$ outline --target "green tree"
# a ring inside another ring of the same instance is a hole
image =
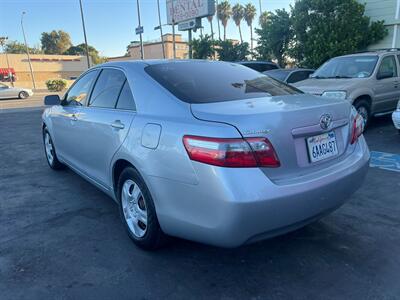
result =
[[[241,43],[243,43],[243,41],[241,29],[241,22],[244,16],[244,9],[242,5],[238,3],[232,7],[232,18],[234,21],[237,27],[238,27],[240,38]]]
[[[213,57],[214,53],[214,43],[211,36],[206,34],[206,35],[201,38],[197,39],[193,39],[191,45],[192,45],[193,53],[193,58],[196,59],[209,59]]]
[[[277,59],[279,65],[283,68],[286,64],[285,57],[288,56],[288,52],[290,43],[292,38],[291,21],[289,13],[284,9],[282,10],[278,10],[274,13],[269,13],[267,19],[263,21],[260,29],[255,29],[255,32],[259,35],[258,45],[256,49],[258,54],[259,58],[264,60]]]
[[[62,30],[54,30],[50,32],[43,32],[41,38],[41,42],[42,48],[45,54],[62,54],[68,49],[72,46],[70,35],[66,32]]]
[[[323,62],[332,57],[355,52],[367,48],[367,46],[380,40],[387,35],[387,31],[384,26],[382,21],[371,22],[369,17],[364,15],[365,9],[365,5],[359,3],[355,0],[298,0],[292,8],[292,20],[294,35],[293,44],[290,53],[292,57],[296,59],[299,64],[311,67],[319,67]]]
[[[106,58],[100,56],[98,50],[93,47],[93,46],[88,45],[88,50],[90,58],[91,56],[92,63],[96,65],[97,64],[104,63],[106,60]],[[62,54],[71,55],[86,55],[86,48],[84,43],[74,46],[72,46],[67,50]]]
[[[216,46],[215,49],[218,54],[219,60],[224,61],[242,61],[247,59],[247,57],[250,53],[249,49],[249,45],[247,42],[236,44],[231,40],[226,40],[224,41],[220,41],[216,42]]]
[[[26,47],[24,43],[22,43],[15,41],[9,41],[5,46],[5,52],[12,54],[25,54],[26,52]],[[41,49],[37,48],[33,47],[35,48],[28,47],[30,55],[31,54],[40,54],[42,53]]]
[[[253,49],[253,29],[252,25],[255,17],[256,15],[256,8],[253,4],[249,3],[245,5],[244,10],[244,18],[250,29],[250,42],[251,48],[250,46],[251,52]]]
[[[230,18],[232,15],[232,11],[229,1],[224,0],[226,1],[222,1],[217,7],[217,16],[218,18],[221,22],[224,28],[224,42],[226,39],[226,29],[227,23]]]

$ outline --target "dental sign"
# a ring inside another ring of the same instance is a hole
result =
[[[176,24],[193,19],[200,18],[215,14],[215,0],[167,0],[167,20],[168,24]]]

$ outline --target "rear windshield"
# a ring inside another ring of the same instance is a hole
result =
[[[202,61],[184,61],[180,62],[174,62],[151,65],[145,68],[146,72],[166,89],[179,99],[188,103],[203,103],[220,102],[251,98],[297,94],[303,93],[296,89],[253,70],[237,64],[224,62]]]

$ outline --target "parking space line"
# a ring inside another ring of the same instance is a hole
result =
[[[370,167],[374,167],[390,171],[399,172],[400,174],[400,155],[383,152],[375,151],[371,151],[371,154]]]

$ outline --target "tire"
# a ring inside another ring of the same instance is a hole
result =
[[[363,99],[359,99],[353,104],[359,114],[364,118],[364,123],[366,129],[368,125],[369,125],[371,117],[370,105],[367,100]]]
[[[117,196],[119,204],[120,216],[129,236],[136,245],[145,250],[154,250],[160,248],[166,243],[167,239],[166,235],[161,230],[157,217],[153,200],[149,191],[144,181],[136,169],[127,166],[122,172],[119,178],[117,188]]]
[[[43,141],[46,160],[51,169],[56,170],[60,170],[65,168],[65,165],[64,165],[58,160],[53,142],[49,132],[46,127],[44,127],[43,132]]]
[[[21,99],[25,99],[29,97],[29,94],[27,93],[28,92],[22,91],[18,94],[18,97]]]

